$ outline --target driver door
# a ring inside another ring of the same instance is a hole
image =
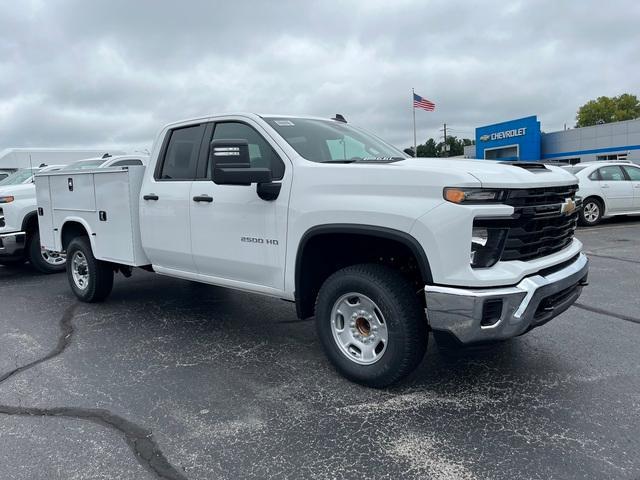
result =
[[[208,148],[206,158],[206,168],[192,186],[190,203],[192,254],[199,273],[206,282],[241,287],[244,283],[249,289],[272,293],[283,290],[289,193],[292,176],[288,161],[278,147],[266,140],[267,136],[259,125],[244,120],[216,122],[209,137],[205,139],[207,145],[213,140],[246,139],[249,145],[249,153],[252,167],[264,167],[272,169],[273,182],[281,182],[281,190],[276,200],[267,201],[260,198],[256,191],[256,185],[217,185],[212,181]]]

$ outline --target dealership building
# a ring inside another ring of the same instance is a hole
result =
[[[640,164],[640,119],[591,126],[546,133],[542,133],[540,123],[535,115],[476,128],[475,145],[465,147],[464,156],[470,158],[505,160],[536,161],[540,160],[573,163],[602,160],[629,160]]]

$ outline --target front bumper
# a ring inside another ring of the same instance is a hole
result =
[[[0,234],[0,257],[14,257],[22,254],[25,248],[26,238],[26,232],[14,232],[7,234]]]
[[[574,260],[558,269],[552,269],[524,278],[517,286],[496,288],[457,288],[429,285],[425,287],[427,318],[432,329],[451,333],[462,343],[472,343],[510,338],[524,333],[532,328],[542,325],[568,309],[580,296],[583,286],[587,284],[588,268],[588,258],[581,252]]]

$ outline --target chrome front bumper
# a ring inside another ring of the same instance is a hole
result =
[[[432,329],[452,333],[462,344],[505,339],[519,335],[550,320],[566,310],[576,301],[587,282],[588,270],[588,259],[582,252],[573,262],[551,273],[538,274],[525,278],[515,286],[502,288],[458,288],[429,285],[425,287],[427,318]]]
[[[26,237],[25,232],[14,232],[7,234],[0,234],[0,256],[7,257],[16,256],[22,253],[25,247]]]

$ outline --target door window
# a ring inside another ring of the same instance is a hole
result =
[[[624,181],[625,179],[624,174],[622,170],[619,166],[608,166],[599,168],[600,178],[603,181]]]
[[[212,140],[219,140],[242,139],[247,140],[249,147],[250,162],[252,167],[270,168],[272,172],[272,176],[274,180],[281,180],[284,175],[285,166],[282,160],[267,141],[255,130],[251,127],[243,123],[237,122],[216,123]],[[209,162],[207,170],[207,178],[211,178],[211,165]]]
[[[204,125],[196,125],[183,128],[176,129],[171,132],[159,174],[155,179],[162,180],[195,180],[196,170],[200,147],[205,127]]]
[[[631,181],[640,181],[640,168],[636,167],[630,167],[627,166],[623,167],[629,177]]]

